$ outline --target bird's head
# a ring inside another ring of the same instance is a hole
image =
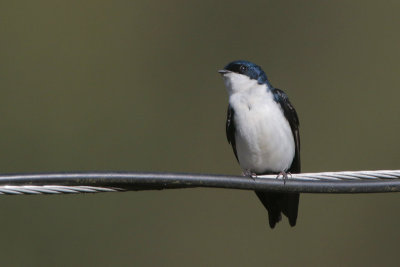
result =
[[[228,90],[228,93],[232,93],[247,90],[253,87],[258,84],[261,85],[265,84],[269,89],[270,85],[265,72],[261,68],[261,67],[251,62],[242,60],[237,60],[239,61],[234,61],[225,66],[224,69],[217,71],[224,77],[225,84]]]

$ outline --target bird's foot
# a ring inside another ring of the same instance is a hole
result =
[[[284,180],[284,186],[286,183],[286,181],[289,177],[287,176],[290,176],[291,179],[292,176],[290,172],[286,173],[287,172],[283,171],[281,172],[277,175],[276,179],[279,179],[282,175],[283,182]]]
[[[257,179],[257,174],[253,172],[252,172],[249,170],[244,170],[242,173],[243,176],[246,176],[252,178],[254,181],[256,177]]]

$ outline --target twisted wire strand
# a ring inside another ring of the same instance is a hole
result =
[[[0,195],[45,194],[88,193],[171,189],[203,187],[262,191],[271,192],[325,193],[367,193],[400,192],[400,170],[380,170],[378,171],[349,171],[288,174],[288,178],[284,179],[276,174],[253,177],[207,174],[157,173],[119,172],[92,172],[58,173],[16,174],[0,174]]]
[[[294,179],[307,180],[330,180],[328,181],[337,180],[361,180],[366,179],[364,180],[379,179],[393,179],[400,178],[400,170],[380,170],[376,171],[349,171],[329,172],[307,173],[293,174],[289,174],[289,178],[292,175]],[[257,176],[260,178],[276,178],[276,175],[264,175],[262,176]]]
[[[67,186],[51,185],[37,186],[31,185],[15,186],[11,186],[8,185],[4,186],[0,186],[0,194],[16,195],[27,194],[60,194],[83,193],[89,193],[112,192],[116,192],[121,190],[110,188],[97,187],[87,186]]]

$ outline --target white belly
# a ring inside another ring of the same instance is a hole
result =
[[[229,102],[235,112],[234,120],[236,131],[236,146],[237,154],[241,168],[256,173],[274,172],[278,173],[287,170],[292,163],[295,152],[295,145],[293,135],[290,126],[283,113],[278,103],[274,102],[272,93],[269,91],[262,95],[253,96],[237,94],[231,95]]]

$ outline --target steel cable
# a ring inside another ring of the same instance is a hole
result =
[[[353,171],[288,174],[288,178],[284,179],[275,175],[268,175],[253,177],[205,174],[163,173],[113,172],[93,172],[59,173],[17,174],[0,174],[0,194],[20,195],[25,194],[52,194],[109,192],[128,191],[173,189],[202,187],[279,192],[322,193],[362,193],[395,192],[400,191],[400,170],[382,170],[378,171]]]

